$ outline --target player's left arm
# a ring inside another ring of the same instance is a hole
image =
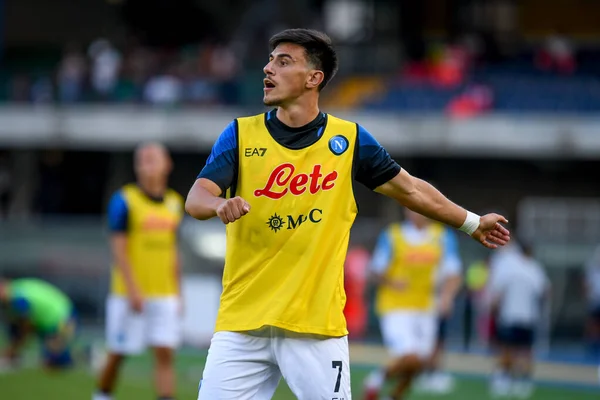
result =
[[[394,162],[382,146],[363,128],[358,125],[358,160],[354,160],[358,165],[355,171],[356,179],[370,188],[395,200],[402,205],[420,214],[465,232],[485,246],[491,248],[506,244],[510,239],[509,231],[500,224],[509,222],[503,216],[493,213],[488,214],[481,217],[455,204],[430,184],[423,180],[413,176]]]
[[[394,178],[377,188],[376,192],[386,195],[406,207],[429,218],[433,219],[460,230],[466,233],[486,247],[493,249],[506,244],[510,239],[510,232],[500,223],[509,223],[504,216],[494,213],[487,214],[481,217],[452,202],[432,185],[423,180],[409,174],[406,170],[402,169]]]
[[[458,246],[458,241],[454,232],[449,229],[445,230],[443,240],[443,254],[442,263],[440,267],[440,272],[442,276],[442,288],[440,298],[440,313],[446,317],[451,314],[456,297],[462,286],[462,277],[461,273],[462,265],[460,258]]]

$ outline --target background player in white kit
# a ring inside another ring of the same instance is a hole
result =
[[[494,396],[506,396],[515,395],[521,398],[526,398],[531,395],[533,388],[532,376],[533,364],[533,347],[537,327],[543,312],[544,302],[550,295],[550,283],[542,265],[533,258],[531,247],[522,244],[522,253],[499,260],[490,282],[489,294],[492,301],[492,307],[498,315],[498,325],[497,330],[500,353],[498,359],[498,369],[493,375],[490,389]]]

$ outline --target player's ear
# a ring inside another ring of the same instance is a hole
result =
[[[314,88],[318,88],[321,83],[323,82],[324,78],[324,74],[322,71],[316,70],[311,70],[307,78],[306,86],[310,89]]]

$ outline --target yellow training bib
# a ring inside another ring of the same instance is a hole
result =
[[[400,224],[392,224],[389,229],[389,233],[392,240],[393,255],[389,266],[384,275],[386,279],[401,281],[407,285],[403,290],[397,290],[387,285],[381,285],[377,291],[376,308],[379,315],[392,311],[399,310],[407,310],[428,311],[433,307],[435,298],[435,281],[437,270],[441,261],[443,249],[443,239],[444,227],[439,224],[431,224],[428,228],[428,240],[421,244],[411,244],[405,239]]]
[[[177,229],[183,215],[183,198],[173,190],[168,190],[162,202],[153,200],[146,196],[136,184],[123,186],[122,192],[128,209],[128,223],[127,236],[128,240],[127,253],[131,266],[134,279],[142,293],[143,297],[152,297],[173,296],[178,294],[178,286],[175,267],[177,260]],[[118,295],[126,295],[127,291],[120,270],[114,265],[112,276],[112,293]]]
[[[223,291],[216,327],[217,331],[241,331],[258,329],[264,326],[273,326],[296,332],[332,336],[345,336],[347,332],[343,310],[346,299],[344,288],[344,264],[351,227],[357,213],[352,184],[352,170],[358,125],[329,115],[326,126],[319,140],[307,148],[296,150],[285,148],[274,140],[265,126],[265,114],[238,119],[239,172],[238,181],[233,194],[240,196],[250,203],[251,211],[239,220],[227,226],[227,250],[223,281]]]

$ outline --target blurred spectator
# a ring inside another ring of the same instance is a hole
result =
[[[219,83],[220,99],[223,104],[233,104],[237,102],[238,93],[237,92],[237,76],[239,72],[239,65],[237,57],[230,47],[221,45],[214,48],[213,47],[210,62],[210,72],[212,76],[214,76]]]
[[[571,42],[564,36],[557,34],[547,38],[545,41],[543,46],[536,54],[535,62],[538,68],[547,71],[554,71],[563,74],[571,74],[575,71],[576,67],[575,51]]]
[[[588,310],[588,323],[587,327],[588,339],[590,344],[592,356],[600,361],[600,246],[598,246],[589,260],[586,266],[584,284]]]
[[[491,109],[493,104],[493,93],[491,89],[484,85],[475,85],[467,88],[463,93],[451,100],[446,109],[447,114],[454,118],[470,118],[481,114]]]
[[[91,81],[94,89],[103,99],[108,98],[113,92],[117,83],[121,65],[121,55],[115,47],[108,41],[104,39],[98,39],[91,44],[88,50],[88,54],[92,61]]]
[[[84,56],[75,46],[68,46],[59,65],[57,81],[58,85],[58,96],[60,101],[64,103],[72,103],[81,100],[86,71],[86,61]]]
[[[170,68],[162,74],[150,78],[144,90],[144,100],[149,103],[156,105],[171,105],[179,103],[182,99],[183,90],[182,83],[176,72],[175,68]]]
[[[41,76],[36,78],[31,88],[31,101],[35,104],[48,104],[53,102],[54,98],[54,90],[51,78],[47,76]]]
[[[450,45],[444,47],[436,53],[430,67],[431,77],[432,83],[438,86],[445,87],[455,87],[463,83],[467,74],[470,62],[470,56],[467,47],[460,45]]]

